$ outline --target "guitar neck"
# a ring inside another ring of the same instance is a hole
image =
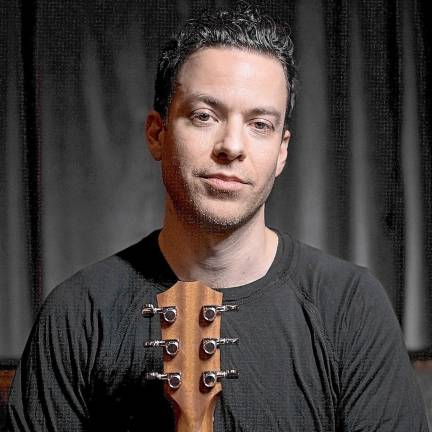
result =
[[[173,287],[157,296],[158,306],[163,307],[176,306],[177,318],[172,324],[167,325],[162,321],[161,331],[163,340],[179,340],[179,350],[173,358],[164,352],[164,373],[174,373],[181,372],[181,386],[177,389],[173,389],[165,383],[165,391],[175,405],[176,427],[177,432],[213,432],[213,420],[216,403],[222,388],[218,381],[211,389],[204,386],[202,380],[203,371],[220,371],[220,350],[218,349],[211,355],[206,355],[201,350],[202,341],[207,338],[220,339],[220,330],[221,318],[218,314],[213,321],[209,323],[202,318],[202,311],[203,305],[222,305],[223,294],[213,290],[199,282],[178,282]]]
[[[144,341],[144,347],[164,347],[164,372],[146,372],[146,379],[159,379],[165,381],[164,391],[173,402],[177,432],[212,432],[215,407],[222,388],[220,381],[223,378],[239,378],[236,370],[220,371],[220,345],[238,344],[238,338],[220,338],[221,320],[220,313],[239,309],[237,305],[222,305],[223,295],[200,282],[178,282],[170,288],[157,296],[157,307],[151,304],[144,305],[142,313],[144,317],[153,317],[156,313],[160,314],[162,340]]]

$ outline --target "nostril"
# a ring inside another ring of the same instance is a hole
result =
[[[225,138],[225,139],[218,142],[214,147],[214,153],[217,158],[221,160],[231,161],[236,159],[240,159],[244,158],[245,153],[245,149],[243,144],[241,140],[229,138]]]
[[[224,164],[228,164],[234,161],[235,160],[243,160],[246,156],[242,153],[236,153],[236,154],[224,151],[218,151],[213,153],[214,159],[215,160],[219,163]]]

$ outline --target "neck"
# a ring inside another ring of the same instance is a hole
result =
[[[228,230],[215,230],[207,226],[187,223],[167,209],[165,216],[164,225],[159,237],[159,245],[165,258],[179,280],[186,281],[193,281],[198,280],[213,288],[225,288],[243,285],[257,280],[266,274],[274,259],[276,253],[278,241],[276,234],[265,226],[263,206],[252,219],[240,227]]]

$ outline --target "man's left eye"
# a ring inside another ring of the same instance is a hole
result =
[[[253,121],[252,124],[255,129],[261,132],[269,132],[272,130],[272,126],[266,122],[260,121]]]

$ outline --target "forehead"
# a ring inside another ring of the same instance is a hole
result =
[[[272,56],[253,51],[234,48],[216,47],[202,49],[190,55],[179,71],[176,82],[176,89],[174,99],[178,96],[185,97],[189,94],[195,94],[200,93],[228,100],[228,102],[246,102],[250,103],[254,101],[258,104],[273,105],[283,110],[286,104],[287,96],[287,89],[284,71],[280,62]]]

